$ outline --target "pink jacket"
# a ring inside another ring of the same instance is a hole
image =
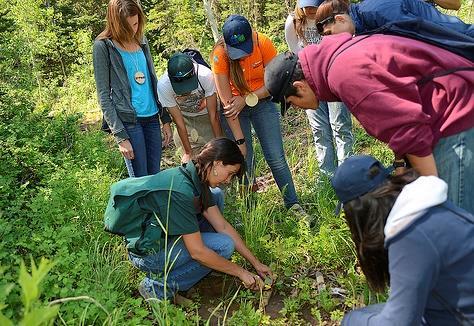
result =
[[[448,51],[426,43],[403,37],[375,34],[377,35],[353,37],[347,33],[324,37],[320,44],[307,46],[298,54],[306,80],[320,101],[343,101],[369,134],[388,144],[398,158],[408,154],[427,157],[440,139],[474,127],[474,71],[461,71],[432,79],[423,84],[416,84],[420,79],[435,73],[458,67],[474,67],[474,63],[462,57]]]

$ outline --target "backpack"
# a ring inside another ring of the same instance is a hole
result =
[[[205,60],[199,50],[195,49],[187,48],[181,52],[191,57],[195,62],[204,66],[210,69],[211,69],[211,67]]]

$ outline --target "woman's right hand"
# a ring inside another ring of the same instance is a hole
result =
[[[239,277],[245,287],[254,291],[255,291],[259,290],[263,288],[264,284],[263,280],[256,274],[250,272],[246,270],[244,270],[244,272]]]
[[[134,158],[134,152],[131,144],[129,140],[127,139],[118,144],[119,148],[119,149],[121,153],[125,159],[133,160]]]

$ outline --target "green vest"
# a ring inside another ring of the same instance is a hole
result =
[[[128,178],[115,183],[111,187],[111,193],[104,218],[105,230],[114,234],[124,236],[128,250],[138,255],[145,255],[157,252],[163,247],[165,234],[169,236],[176,236],[199,231],[196,215],[202,211],[199,205],[202,186],[193,163],[189,162],[185,168],[179,167],[165,170],[153,175],[136,178]]]

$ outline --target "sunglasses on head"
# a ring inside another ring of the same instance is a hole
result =
[[[319,34],[322,35],[323,35],[324,31],[324,27],[328,24],[333,23],[335,20],[335,15],[337,14],[334,14],[322,20],[316,24],[316,28],[317,28]]]
[[[195,75],[195,71],[194,68],[184,74],[181,74],[169,77],[173,80],[173,81],[178,83],[189,79],[193,77]]]

